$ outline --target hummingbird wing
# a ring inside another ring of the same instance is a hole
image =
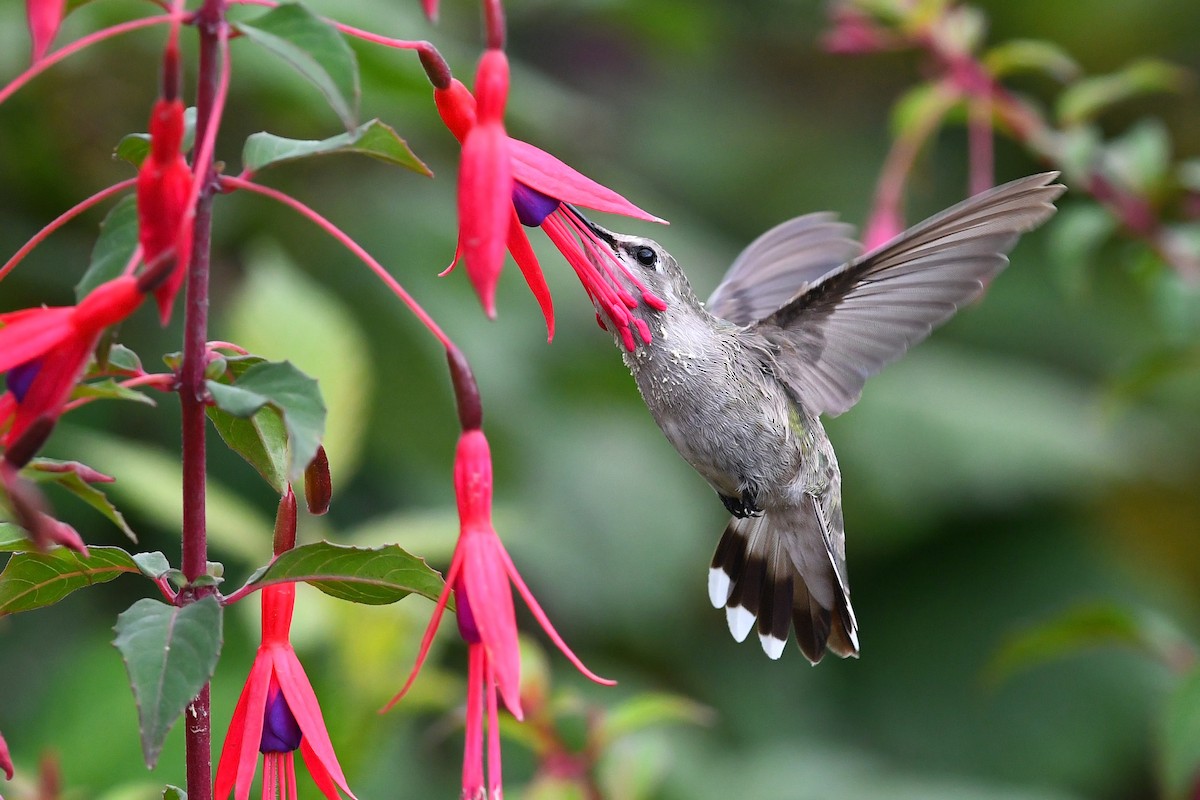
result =
[[[866,380],[924,338],[963,305],[979,296],[988,282],[1008,264],[1007,255],[1022,234],[1044,222],[1055,210],[1052,203],[1066,188],[1054,182],[1057,171],[1016,180],[974,196],[918,224],[887,243],[825,275],[774,312],[749,327],[773,346],[779,377],[811,413],[841,414],[856,403]]]
[[[861,251],[861,246],[853,240],[853,226],[839,222],[832,213],[817,213],[797,217],[775,226],[754,240],[736,259],[705,305],[712,314],[741,326],[747,325],[769,314],[796,295],[798,288],[815,282],[827,273],[846,263]]]

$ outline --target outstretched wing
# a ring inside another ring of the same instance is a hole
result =
[[[750,328],[774,346],[779,376],[811,413],[841,414],[855,404],[867,379],[925,337],[964,304],[979,296],[987,283],[1008,264],[1007,255],[1022,234],[1040,225],[1055,211],[1052,203],[1066,188],[1053,182],[1059,173],[1045,173],[1014,181],[981,193],[917,225],[882,246],[828,274]]]
[[[757,238],[738,256],[705,305],[712,314],[741,326],[747,325],[773,312],[807,286],[848,261],[860,252],[861,248],[853,239],[853,226],[838,222],[832,213],[819,213],[798,217],[777,225]]]

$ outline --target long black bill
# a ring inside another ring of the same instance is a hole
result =
[[[615,251],[617,248],[617,242],[614,234],[589,220],[579,209],[570,204],[564,203],[564,207],[599,238],[610,246]]]

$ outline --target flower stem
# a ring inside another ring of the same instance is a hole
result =
[[[209,274],[213,192],[208,187],[212,170],[211,148],[201,147],[196,155],[206,163],[195,165],[202,187],[194,210],[192,259],[188,267],[183,353],[178,383],[182,415],[183,499],[182,570],[190,582],[205,572],[207,563],[206,506],[206,426],[204,377],[209,303]],[[221,83],[224,70],[221,61],[222,30],[225,24],[225,0],[205,0],[196,20],[199,34],[199,62],[197,84],[197,142],[213,141],[209,128],[218,122]],[[210,692],[207,683],[185,712],[187,793],[192,800],[212,800]],[[186,605],[214,592],[212,586],[180,593],[178,601]]]

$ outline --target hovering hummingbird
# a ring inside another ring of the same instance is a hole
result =
[[[995,187],[941,212],[862,256],[850,228],[827,213],[803,215],[767,231],[742,251],[706,304],[698,300],[677,261],[652,239],[617,234],[585,221],[622,267],[609,272],[666,302],[637,304],[629,313],[640,331],[650,332],[629,344],[629,320],[614,320],[604,304],[595,303],[602,325],[612,331],[649,410],[671,444],[715,490],[732,516],[712,559],[708,587],[713,607],[724,607],[732,636],[742,642],[755,626],[764,651],[773,659],[780,658],[792,627],[803,655],[815,665],[828,650],[842,657],[859,655],[858,627],[849,597],[839,467],[819,416],[841,414],[858,402],[864,382],[976,297],[1003,267],[1019,236],[1043,223],[1054,211],[1053,201],[1066,189],[1048,172]],[[588,251],[593,261],[610,257]]]

